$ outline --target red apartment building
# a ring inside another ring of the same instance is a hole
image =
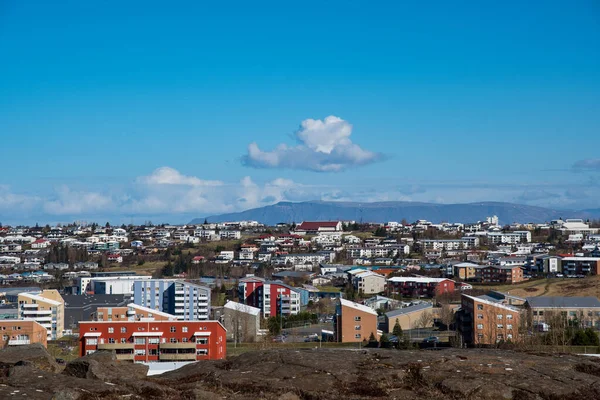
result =
[[[413,277],[392,277],[387,280],[387,295],[400,295],[404,297],[411,298],[427,297],[432,298],[447,293],[452,293],[455,289],[455,282],[449,279],[443,278]]]
[[[282,315],[294,315],[300,313],[300,293],[290,286],[278,281],[266,281],[265,279],[257,277],[247,277],[239,280],[238,291],[240,302],[247,305],[260,308],[263,318]]]
[[[160,321],[148,320],[146,321],[80,321],[80,355],[83,356],[99,350],[115,350],[117,359],[144,362],[187,361],[208,360],[222,359],[226,357],[226,330],[219,321]]]

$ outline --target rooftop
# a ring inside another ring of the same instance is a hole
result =
[[[388,318],[392,318],[396,317],[400,315],[410,314],[411,313],[428,309],[432,309],[433,307],[431,303],[423,303],[419,304],[391,311],[385,314]]]
[[[540,296],[538,297],[530,297],[526,299],[530,307],[537,308],[600,308],[600,299],[591,296],[587,297],[570,297],[548,296]]]
[[[340,302],[343,307],[348,307],[366,313],[377,316],[377,313],[369,307],[341,298],[340,297]]]

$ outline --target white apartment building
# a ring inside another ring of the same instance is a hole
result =
[[[209,287],[194,284],[180,280],[168,279],[150,279],[152,280],[138,281],[134,282],[133,303],[155,310],[158,310],[176,316],[178,320],[208,320],[210,313],[210,300],[211,292]]]
[[[530,243],[532,239],[530,231],[514,231],[509,233],[497,232],[491,232],[487,234],[488,241],[493,244],[509,244],[513,245],[521,243]]]
[[[236,240],[241,239],[241,232],[238,230],[221,230],[219,233],[221,239],[224,240]]]
[[[459,250],[475,248],[479,245],[479,239],[474,236],[469,236],[459,239],[426,239],[420,240],[421,245],[423,250],[447,250],[445,251],[454,250]]]

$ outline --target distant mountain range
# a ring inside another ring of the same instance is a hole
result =
[[[205,217],[210,222],[221,222],[247,220],[255,220],[268,225],[305,221],[346,220],[351,220],[367,222],[382,222],[407,220],[413,222],[419,219],[425,219],[435,223],[446,221],[468,223],[483,220],[488,216],[498,215],[501,224],[509,224],[515,222],[525,223],[529,222],[538,223],[560,218],[600,218],[600,209],[578,210],[558,210],[526,205],[498,202],[482,202],[463,204],[442,204],[411,202],[375,202],[371,203],[315,201],[305,202],[280,202],[276,204],[235,213],[217,215]],[[191,224],[201,224],[205,218],[192,219]]]

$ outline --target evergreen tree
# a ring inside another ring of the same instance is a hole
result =
[[[399,341],[401,339],[403,335],[403,331],[399,323],[399,321],[397,318],[393,328],[392,334],[397,337],[398,337]]]
[[[380,347],[383,348],[389,348],[391,345],[391,343],[387,334],[385,333],[383,333],[380,338]]]

